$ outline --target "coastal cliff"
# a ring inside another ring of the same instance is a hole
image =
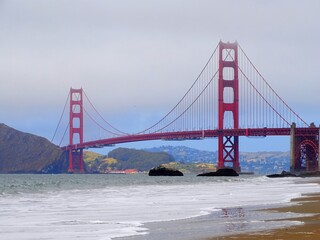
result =
[[[0,173],[62,173],[67,171],[67,163],[66,158],[62,150],[57,146],[53,144],[45,138],[16,130],[0,122]]]

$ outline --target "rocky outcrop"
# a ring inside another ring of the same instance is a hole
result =
[[[268,175],[266,176],[270,178],[274,178],[291,177],[320,177],[320,171],[305,172],[301,172],[297,173],[296,174],[284,171],[283,171],[279,174],[274,174]]]
[[[183,176],[183,173],[178,170],[171,169],[161,166],[159,166],[159,167],[151,169],[149,172],[149,176]]]
[[[216,172],[214,172],[203,173],[198,175],[196,176],[211,176],[209,177],[214,176],[239,176],[239,174],[234,170],[230,168],[226,168],[222,169],[218,169]]]
[[[30,134],[21,132],[0,123],[0,173],[62,173],[67,171],[67,162],[66,157],[61,149],[47,140],[45,138]]]
[[[297,175],[295,174],[290,173],[290,172],[283,171],[279,174],[273,174],[267,175],[267,177],[272,178],[276,178],[291,177],[297,177]]]

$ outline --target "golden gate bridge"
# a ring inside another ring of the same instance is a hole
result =
[[[69,172],[84,172],[83,149],[103,147],[123,143],[154,140],[200,140],[206,138],[218,138],[218,156],[217,169],[229,167],[241,172],[239,161],[239,136],[249,137],[254,136],[290,136],[290,168],[291,172],[304,171],[319,171],[319,129],[312,124],[308,125],[273,89],[254,65],[238,43],[225,43],[220,41],[191,87],[171,110],[156,123],[139,132],[130,134],[120,130],[103,118],[82,88],[78,89],[71,88],[59,122],[52,140],[54,139],[61,124],[61,120],[69,102],[69,118],[68,123],[63,132],[60,143],[61,148],[68,152]],[[87,122],[84,121],[85,117],[98,128],[100,132],[104,132],[104,137],[92,140],[86,140],[83,134],[93,130],[90,128],[86,129]],[[68,144],[61,146],[66,136],[69,131]]]

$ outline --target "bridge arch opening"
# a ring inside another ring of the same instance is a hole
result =
[[[80,128],[80,119],[78,118],[73,118],[73,127],[76,128]]]
[[[222,49],[222,57],[223,61],[227,61],[230,62],[234,61],[235,57],[235,50],[230,48],[226,48]]]
[[[81,106],[78,104],[74,104],[72,108],[72,113],[80,113],[81,110]]]
[[[234,77],[235,71],[233,67],[224,67],[223,70],[223,80],[229,81],[233,81],[234,79]]]
[[[78,133],[74,133],[73,136],[73,144],[77,144],[81,143],[80,138],[80,134]]]
[[[72,92],[71,99],[73,101],[81,101],[82,100],[81,97],[81,93],[79,92]]]
[[[230,87],[225,87],[223,91],[225,92],[223,92],[224,98],[223,96],[224,102],[225,103],[234,103],[234,89]]]
[[[319,155],[318,148],[317,144],[313,141],[309,139],[307,139],[302,141],[296,146],[295,157],[295,166],[294,168],[296,172],[303,171],[317,171],[318,169],[318,159]]]
[[[224,123],[223,123],[225,128],[228,129],[233,129],[234,127],[234,119],[233,112],[231,111],[225,111],[224,114]]]

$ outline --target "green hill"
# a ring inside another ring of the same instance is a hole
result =
[[[165,163],[174,162],[174,158],[170,155],[166,153],[152,153],[141,150],[132,149],[124,148],[118,148],[108,153],[108,156],[91,154],[91,152],[85,152],[84,158],[87,168],[88,172],[105,172],[111,170],[117,170],[136,169],[139,171],[148,171],[152,168],[160,165]]]
[[[205,163],[190,163],[188,164],[176,162],[174,158],[170,154],[162,152],[147,152],[143,150],[130,149],[126,148],[117,148],[109,153],[108,156],[86,151],[84,153],[84,159],[88,172],[95,173],[104,173],[109,171],[116,170],[136,169],[139,171],[148,171],[151,169],[160,165],[167,167],[167,168],[176,169],[185,173],[191,173],[196,174],[215,170],[215,166],[213,164]]]

